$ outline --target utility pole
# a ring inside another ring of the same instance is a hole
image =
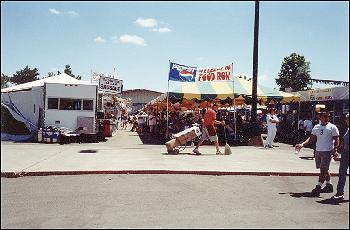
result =
[[[259,1],[255,1],[255,12],[254,31],[254,37],[253,56],[253,72],[252,91],[252,101],[251,118],[251,123],[256,123],[257,121],[257,84],[258,64],[258,42],[259,22]]]

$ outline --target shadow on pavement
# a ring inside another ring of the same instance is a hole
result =
[[[333,197],[331,198],[326,199],[319,201],[315,201],[318,203],[332,205],[340,205],[342,203],[349,203],[349,200],[339,199],[334,199]]]
[[[162,136],[155,134],[153,134],[146,132],[145,131],[143,135],[138,135],[141,140],[143,144],[148,145],[163,145],[165,142],[164,138]]]
[[[97,153],[97,150],[82,150],[80,151],[78,152],[80,153]]]
[[[299,157],[300,159],[307,160],[314,160],[314,157],[312,156],[307,157],[309,156],[307,156],[303,156],[305,157]]]
[[[317,197],[315,196],[310,192],[307,192],[297,193],[292,192],[288,193],[278,193],[281,194],[289,194],[291,197],[296,198],[306,197],[309,198],[313,198]]]

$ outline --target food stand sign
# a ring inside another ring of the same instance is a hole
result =
[[[326,89],[312,90],[309,91],[309,99],[312,101],[322,101],[333,100],[333,95],[331,87],[330,89]]]
[[[122,93],[123,85],[123,81],[118,79],[111,78],[109,77],[101,76],[99,80],[99,89],[105,92],[117,94],[121,94]]]

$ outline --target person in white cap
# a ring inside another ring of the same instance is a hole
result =
[[[295,145],[296,148],[300,149],[310,142],[316,141],[315,161],[317,169],[320,169],[320,173],[318,183],[315,188],[311,192],[313,196],[318,197],[322,191],[322,193],[333,193],[333,186],[331,182],[329,170],[330,163],[333,155],[333,158],[337,158],[338,154],[339,136],[339,131],[337,127],[333,124],[329,122],[329,116],[328,112],[319,112],[319,118],[321,123],[315,126],[312,130],[311,136],[307,140],[300,144]],[[325,180],[326,182],[325,188],[321,188],[324,182]]]

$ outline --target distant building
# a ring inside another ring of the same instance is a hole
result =
[[[122,93],[122,98],[126,99],[129,98],[130,98],[132,102],[131,107],[132,105],[132,109],[131,113],[133,113],[144,107],[147,103],[151,101],[161,95],[163,93],[159,92],[145,89],[132,89],[128,90],[124,90]]]

